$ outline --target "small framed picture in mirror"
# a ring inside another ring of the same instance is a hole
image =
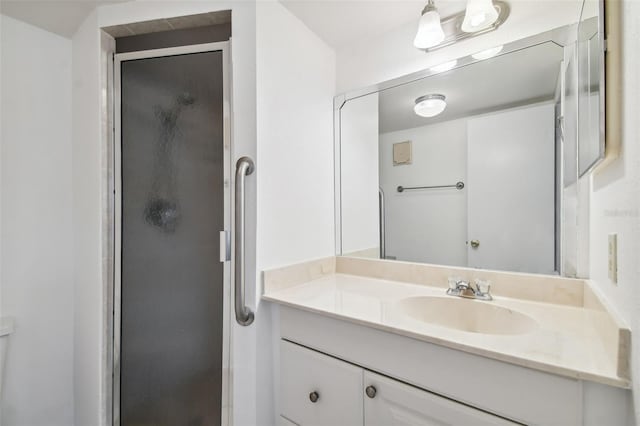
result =
[[[404,165],[410,165],[412,161],[412,150],[411,141],[403,141],[405,142],[393,143],[393,166]]]

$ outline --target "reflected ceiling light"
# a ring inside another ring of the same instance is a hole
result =
[[[495,56],[502,51],[504,45],[500,45],[495,47],[484,50],[471,55],[473,59],[482,60],[488,59]]]
[[[443,72],[450,70],[455,67],[457,63],[457,59],[454,59],[454,60],[447,62],[431,67],[430,66],[430,71],[438,73]]]
[[[429,0],[427,4],[423,9],[418,28],[414,41],[414,47],[421,49],[426,49],[438,45],[445,39],[445,35],[441,25],[440,16],[434,4],[434,0]]]
[[[440,114],[445,110],[446,106],[445,96],[441,94],[428,94],[430,95],[421,96],[415,100],[414,112],[418,115],[422,117],[432,117],[436,116]]]
[[[492,0],[468,0],[464,19],[461,28],[464,32],[470,33],[479,31],[487,28],[493,24],[498,18],[498,12],[494,6]]]

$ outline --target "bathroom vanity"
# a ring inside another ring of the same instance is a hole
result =
[[[586,281],[529,274],[506,273],[379,260],[336,257],[264,272],[265,292],[263,299],[277,303],[280,344],[280,415],[283,424],[340,424],[347,425],[430,424],[435,423],[487,425],[508,424],[628,424],[630,381],[628,363],[629,331],[602,303]],[[447,276],[491,280],[493,301],[469,300],[447,295]]]

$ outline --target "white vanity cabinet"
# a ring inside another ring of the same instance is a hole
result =
[[[312,425],[324,426],[335,425],[347,426],[356,425],[376,426],[405,425],[471,425],[477,426],[502,425],[514,425],[514,423],[454,401],[375,373],[360,367],[290,342],[281,340],[281,423],[288,426],[293,425],[307,426]]]
[[[287,424],[286,419],[295,424],[307,426],[314,425],[320,426],[327,425],[363,425],[363,369],[353,365],[286,341],[281,341],[281,352],[280,356],[281,370],[281,396],[282,415],[286,420],[281,423]]]
[[[364,371],[365,388],[364,417],[366,426],[415,425],[433,426],[448,425],[471,425],[478,426],[517,425],[512,422],[440,396],[369,371]]]
[[[278,320],[280,354],[278,404],[281,425],[301,425],[343,426],[358,425],[492,425],[521,424],[547,426],[629,426],[633,423],[631,393],[626,389],[549,373],[457,350],[366,325],[359,320],[349,321],[282,305],[273,313]],[[373,399],[367,395],[368,386],[376,387]],[[310,396],[317,391],[318,401],[312,402]]]

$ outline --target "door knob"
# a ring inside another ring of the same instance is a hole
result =
[[[471,247],[474,248],[474,249],[479,247],[480,243],[480,241],[478,240],[471,240],[470,243]]]
[[[371,386],[367,386],[365,390],[366,394],[369,398],[374,398],[377,392],[377,390],[374,386],[370,385]]]
[[[316,391],[314,391],[309,394],[309,398],[312,403],[316,403],[317,402],[319,398],[319,393]]]

